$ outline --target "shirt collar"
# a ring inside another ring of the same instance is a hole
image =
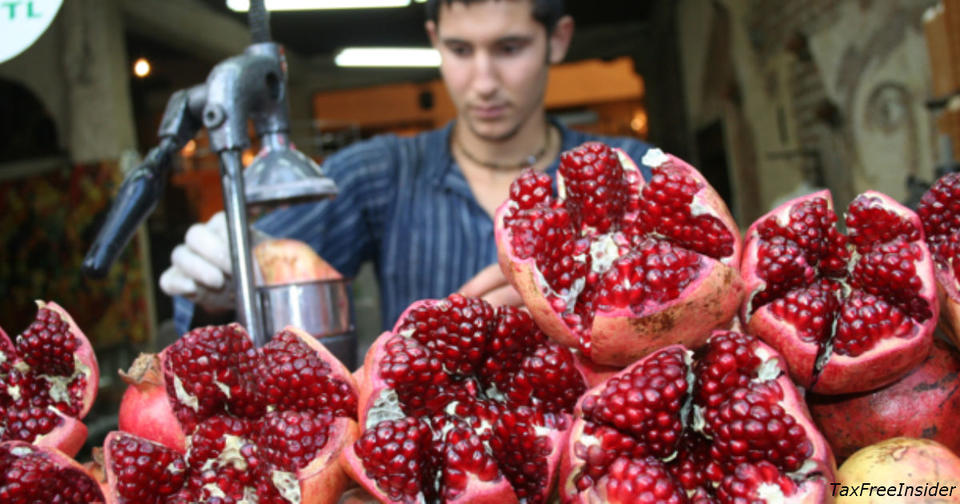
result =
[[[430,164],[431,176],[437,185],[471,198],[472,192],[469,185],[452,155],[450,147],[450,142],[452,131],[455,121],[452,120],[436,132],[429,141],[426,152],[428,156],[434,156]],[[560,134],[561,144],[561,152],[574,148],[577,140],[566,127],[552,117],[548,116],[549,123],[557,128]],[[554,178],[559,165],[559,154],[546,169],[546,173]]]

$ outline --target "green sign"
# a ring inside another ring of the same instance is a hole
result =
[[[0,64],[16,56],[28,48],[47,30],[60,8],[63,0],[0,0]]]

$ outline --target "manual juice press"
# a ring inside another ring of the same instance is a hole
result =
[[[355,367],[357,346],[352,320],[347,280],[335,280],[259,286],[255,282],[248,224],[248,211],[336,196],[337,187],[311,159],[296,150],[289,140],[289,108],[286,86],[287,69],[282,47],[270,40],[269,17],[262,0],[255,0],[250,3],[249,20],[253,43],[241,54],[222,61],[213,68],[205,83],[175,92],[168,101],[158,132],[159,144],[148,152],[142,163],[125,178],[101,228],[83,263],[84,272],[94,276],[104,276],[139,226],[154,209],[169,175],[171,158],[202,128],[206,128],[212,149],[218,156],[236,292],[238,321],[245,325],[256,347],[262,347],[276,331],[287,325],[297,326],[318,338],[328,349],[350,368]],[[245,171],[241,159],[242,150],[249,146],[247,123],[252,121],[262,149]]]

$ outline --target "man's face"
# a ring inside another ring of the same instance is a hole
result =
[[[428,31],[442,57],[441,72],[450,95],[458,111],[458,117],[476,136],[493,141],[510,139],[541,108],[548,75],[548,38],[545,28],[532,17],[532,2],[525,0],[493,0],[468,4],[457,2],[448,5],[442,1],[436,26],[428,23]]]

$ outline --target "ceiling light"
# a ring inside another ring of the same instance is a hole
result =
[[[141,57],[134,62],[133,68],[133,72],[137,77],[144,78],[150,74],[151,70],[151,66],[149,62],[146,58]]]
[[[405,7],[410,4],[410,0],[265,0],[265,8],[269,11],[318,10],[323,9],[348,9]],[[227,0],[227,6],[234,11],[245,12],[249,10],[249,0]]]
[[[356,47],[342,49],[335,57],[336,65],[342,67],[439,67],[441,59],[439,53],[435,49],[427,48],[400,48],[378,47],[361,48]]]

